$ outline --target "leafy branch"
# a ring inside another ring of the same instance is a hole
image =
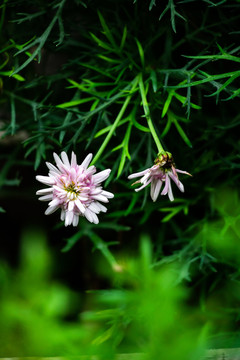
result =
[[[36,47],[36,48],[28,59],[21,65],[16,69],[14,71],[12,75],[16,74],[22,70],[30,63],[37,58],[39,63],[41,59],[41,51],[43,48],[46,42],[56,23],[57,22],[58,22],[59,28],[59,39],[57,42],[57,46],[58,46],[63,42],[64,36],[64,32],[62,20],[61,16],[63,9],[66,0],[62,0],[54,7],[58,9],[57,10],[52,20],[46,29],[42,34],[42,35],[38,37],[20,50],[14,55],[16,56],[27,50],[31,48]],[[24,20],[22,18],[22,22],[26,20],[25,16]]]

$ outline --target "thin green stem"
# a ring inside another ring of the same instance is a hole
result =
[[[122,269],[121,265],[118,264],[115,258],[109,249],[107,243],[106,243],[95,233],[91,231],[88,231],[87,234],[93,243],[96,249],[98,249],[106,259],[110,265],[113,270],[117,272],[121,272],[122,270]]]
[[[148,103],[146,96],[146,92],[144,86],[142,76],[142,74],[139,74],[139,88],[142,100],[143,107],[145,116],[146,117],[149,129],[152,135],[158,150],[158,153],[163,152],[164,150],[158,137],[155,129],[151,119],[149,106]]]
[[[127,107],[132,97],[132,94],[136,87],[138,83],[138,79],[137,77],[133,80],[132,85],[130,92],[130,95],[127,96],[117,117],[112,125],[110,130],[108,134],[102,144],[97,153],[90,164],[92,165],[99,159],[110,140],[119,123],[122,118]]]

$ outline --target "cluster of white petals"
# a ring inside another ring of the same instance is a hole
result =
[[[75,152],[72,152],[71,161],[69,161],[67,154],[63,151],[60,158],[55,152],[53,155],[55,160],[56,166],[48,162],[46,164],[49,170],[48,176],[36,176],[36,179],[49,187],[38,191],[37,190],[37,195],[41,195],[39,200],[44,201],[48,201],[48,207],[44,214],[48,215],[51,214],[60,208],[61,210],[61,220],[65,222],[65,226],[72,225],[77,227],[79,220],[79,216],[85,216],[87,220],[98,225],[99,220],[97,215],[101,212],[106,212],[107,208],[101,203],[108,203],[110,198],[114,198],[113,194],[102,189],[101,183],[107,179],[111,171],[109,168],[98,173],[97,174],[95,166],[88,167],[92,158],[92,154],[88,154],[84,160],[79,166],[77,163]]]
[[[138,183],[143,184],[138,188],[134,190],[137,192],[141,190],[151,183],[150,196],[155,203],[161,191],[161,195],[165,195],[168,194],[170,201],[174,200],[173,192],[172,191],[171,180],[173,180],[181,192],[184,192],[184,186],[180,181],[178,177],[177,173],[181,173],[185,174],[190,175],[188,172],[177,169],[173,166],[166,168],[158,163],[158,158],[156,163],[150,168],[144,170],[140,172],[132,174],[127,178],[130,179],[140,177],[142,178],[133,183],[133,185]],[[161,190],[163,183],[164,185],[162,192]]]

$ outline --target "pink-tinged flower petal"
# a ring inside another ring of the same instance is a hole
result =
[[[100,210],[100,211],[105,212],[107,212],[107,208],[103,205],[97,201],[95,201],[94,204],[97,205]]]
[[[147,182],[146,182],[140,187],[134,190],[137,192],[141,190],[147,186],[152,180],[150,177]]]
[[[88,169],[87,168],[89,165],[92,159],[92,155],[93,156],[90,152],[90,155],[89,153],[81,164],[80,166],[84,168],[84,169]]]
[[[153,197],[155,190],[156,185],[158,180],[154,178],[153,178],[151,183],[150,194],[150,195],[153,201]]]
[[[73,211],[75,202],[73,201],[69,201],[68,206],[68,210],[69,212]]]
[[[71,157],[71,167],[75,167],[73,168],[77,167],[77,160],[76,156],[74,152],[72,152]]]
[[[94,175],[93,176],[94,183],[97,184],[101,182],[102,182],[107,179],[111,171],[110,169],[105,169],[107,170],[104,170]]]
[[[36,178],[38,181],[46,185],[51,185],[55,184],[55,182],[54,178],[46,176],[37,175]]]
[[[76,199],[75,202],[75,204],[81,213],[84,214],[86,209],[79,199]]]
[[[172,191],[171,182],[169,178],[168,177],[169,181],[168,194],[168,196],[170,200],[170,201],[174,201],[174,199]]]
[[[149,170],[150,169],[145,169],[147,170],[144,170],[140,172],[134,173],[128,176],[128,179],[132,179],[146,174]]]
[[[81,188],[81,192],[84,196],[84,193],[88,194],[92,189],[92,187],[86,186],[85,186]]]
[[[60,170],[61,170],[62,173],[66,176],[69,174],[70,168],[66,165],[63,163]]]
[[[54,174],[59,174],[57,175],[61,174],[60,170],[52,164],[48,162],[46,162],[46,164],[50,171],[51,172]]]
[[[90,210],[88,209],[86,209],[85,215],[88,220],[92,223],[98,224],[99,222],[97,215]]]
[[[53,153],[54,159],[56,163],[56,164],[60,171],[61,171],[62,167],[63,167],[63,163],[60,158],[56,153]]]
[[[75,228],[78,224],[79,220],[79,216],[75,214],[74,213],[72,224]]]
[[[184,187],[182,183],[180,181],[173,173],[169,172],[168,176],[169,174],[169,176],[175,183],[181,192],[184,192]]]
[[[101,201],[102,202],[107,203],[110,201],[106,198],[108,197],[106,197],[101,194],[97,195],[94,195],[92,198],[95,200]]]
[[[66,211],[65,218],[65,226],[71,225],[73,220],[74,215],[73,211]]]
[[[91,166],[87,169],[85,170],[85,174],[86,176],[93,175],[96,171],[95,165],[94,167],[93,165]]]
[[[42,196],[38,199],[41,201],[48,201],[52,200],[52,194],[49,194],[47,195]]]
[[[94,224],[98,224],[99,222],[99,220],[96,214],[97,213],[91,212],[92,218],[93,218],[93,222]]]
[[[166,195],[168,192],[169,188],[170,180],[168,176],[166,176],[165,184],[164,188],[161,193],[161,195]]]
[[[150,192],[151,197],[154,202],[156,201],[159,195],[161,189],[162,183],[162,181],[157,179],[158,180],[154,179],[151,184],[151,194]]]
[[[108,198],[113,198],[114,196],[114,194],[110,192],[103,190],[101,194],[107,197]]]
[[[88,207],[88,209],[97,214],[99,214],[101,210],[97,204],[97,202],[92,202]]]
[[[156,171],[162,173],[162,171],[158,164],[156,164],[152,166],[149,170],[153,173]]]
[[[140,183],[144,184],[148,182],[150,175],[151,177],[151,172],[150,171],[148,172],[139,180],[140,182]]]
[[[57,210],[58,210],[59,207],[57,206],[53,207],[48,207],[45,212],[45,215],[49,215],[53,213]]]
[[[51,207],[54,207],[59,205],[60,202],[58,198],[53,199],[48,205]]]
[[[80,194],[79,196],[78,194],[78,198],[79,200],[85,202],[83,201],[88,201],[89,200],[88,196],[84,195],[86,196],[84,196]]]
[[[37,195],[43,195],[52,193],[53,189],[51,188],[45,188],[47,189],[42,189],[37,191],[36,194]]]
[[[52,188],[58,192],[60,192],[65,193],[65,192],[64,188],[60,187],[56,185],[53,185]]]
[[[57,166],[62,174],[67,174],[69,170],[69,169],[62,161],[59,156],[55,153],[53,153],[54,159],[56,163]]]
[[[191,176],[193,176],[191,174],[186,171],[181,170],[177,169],[175,169],[176,172],[184,174]]]
[[[101,193],[102,192],[102,188],[98,187],[96,188],[91,189],[91,193],[92,197],[93,195],[97,195]]]
[[[67,155],[66,152],[62,151],[64,152],[61,152],[61,156],[63,163],[66,167],[68,169],[70,169],[71,168],[69,160]]]
[[[84,214],[88,221],[92,223],[93,221],[92,212],[88,209],[86,209],[85,214]]]
[[[77,176],[75,168],[71,168],[70,171],[70,176],[71,180],[75,183],[77,182]]]

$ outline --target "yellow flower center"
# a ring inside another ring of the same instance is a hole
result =
[[[64,185],[64,189],[67,193],[67,196],[69,200],[75,200],[80,193],[80,188],[73,183],[69,184],[71,185],[65,186]]]

